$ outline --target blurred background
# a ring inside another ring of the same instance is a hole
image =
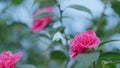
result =
[[[60,58],[59,62],[55,62],[59,60],[58,59],[55,61],[51,60],[53,59],[49,57],[49,52],[53,51],[51,50],[47,50],[49,46],[51,43],[51,41],[57,38],[62,38],[63,45],[65,43],[64,39],[61,35],[59,31],[55,33],[52,40],[46,38],[46,36],[44,36],[44,32],[47,36],[48,35],[47,30],[48,29],[46,29],[39,33],[32,33],[30,30],[30,26],[31,28],[33,20],[33,15],[35,11],[35,10],[48,6],[52,6],[48,4],[50,3],[49,2],[41,1],[34,4],[34,0],[0,0],[0,53],[4,51],[11,51],[14,53],[21,51],[25,54],[24,55],[20,61],[19,64],[32,64],[38,67],[39,68],[64,68],[64,64],[62,63],[61,62],[61,58],[64,62],[65,57]],[[68,6],[72,4],[76,4],[84,6],[88,8],[92,11],[93,17],[91,17],[88,13],[81,11],[76,10],[69,8],[68,8],[63,12],[63,16],[66,16],[70,18],[67,18],[63,19],[63,24],[66,28],[65,29],[66,34],[72,37],[69,38],[73,38],[73,37],[75,34],[83,32],[87,30],[96,28],[97,25],[97,32],[96,30],[97,36],[101,37],[101,41],[113,39],[120,39],[120,1],[118,0],[111,0],[106,3],[107,0],[58,0],[61,6],[62,10],[63,10]],[[115,43],[110,43],[106,44],[103,48],[103,51],[119,51],[120,49],[120,42],[113,42]],[[59,16],[59,12],[57,7],[53,4],[52,5],[54,8],[54,14],[55,14]],[[52,49],[58,50],[63,50],[58,46]],[[54,27],[56,27],[60,25],[60,23],[58,22],[54,24]],[[101,22],[100,24],[96,24],[99,22]]]

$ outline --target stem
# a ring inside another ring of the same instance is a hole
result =
[[[56,4],[59,10],[60,14],[60,20],[62,27],[64,27],[63,20],[62,21],[63,15],[62,14],[63,12],[61,8],[61,6],[57,0],[56,0]],[[67,55],[68,55],[69,48],[68,41],[67,43],[68,39],[67,36],[64,30],[64,36],[66,40],[66,45]],[[65,68],[67,68],[67,66],[70,60],[70,59],[69,55],[68,57]]]
[[[93,65],[93,67],[96,68],[96,64],[94,60]]]
[[[60,21],[62,26],[63,26],[62,15],[63,12],[60,5],[58,1],[56,0],[56,4],[59,10],[60,14]]]

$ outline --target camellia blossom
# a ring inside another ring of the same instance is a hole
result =
[[[43,8],[36,11],[35,10],[34,16],[36,16],[42,13],[47,12],[52,13],[53,11],[53,7],[50,6],[50,7]]]
[[[79,45],[76,41],[72,40],[70,44],[70,50],[69,55],[71,55],[74,60],[78,54],[81,53],[85,52],[87,49],[88,48],[82,47],[82,44],[80,42]]]
[[[31,31],[35,33],[39,32],[52,21],[52,17],[50,16],[46,16],[41,18],[40,18],[33,21]],[[48,8],[44,8],[36,11],[34,15],[34,16],[38,16],[37,15],[45,12],[52,13],[53,12],[53,8],[51,7],[46,7]]]
[[[21,52],[19,52],[13,55],[10,51],[6,51],[8,52],[2,52],[4,53],[0,54],[0,68],[15,68],[15,66],[18,60],[22,57],[23,53]]]
[[[76,35],[72,41],[71,40],[70,47],[70,55],[72,55],[72,58],[75,59],[78,54],[81,53],[85,52],[88,48],[91,48],[97,46],[99,44],[100,40],[96,35],[94,31],[93,30],[89,30],[86,32],[84,32]]]

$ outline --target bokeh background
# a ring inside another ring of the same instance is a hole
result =
[[[24,55],[20,61],[19,64],[32,64],[38,67],[39,68],[64,68],[64,64],[60,62],[53,61],[52,58],[49,57],[49,52],[52,50],[47,50],[52,40],[61,38],[64,45],[65,41],[65,40],[60,33],[61,32],[56,32],[54,35],[53,39],[51,40],[46,38],[46,36],[44,36],[44,32],[47,36],[48,34],[46,31],[47,29],[39,33],[32,33],[30,30],[31,25],[32,27],[33,17],[34,11],[41,8],[42,4],[46,5],[50,3],[45,3],[44,1],[41,3],[37,2],[39,3],[34,4],[34,0],[0,0],[0,52],[7,51],[11,51],[14,53],[21,51],[25,54]],[[66,28],[65,29],[66,34],[72,37],[76,34],[79,33],[80,33],[89,29],[93,29],[96,25],[97,22],[100,21],[99,27],[96,33],[100,37],[102,41],[106,40],[115,39],[120,39],[120,1],[118,0],[112,0],[105,4],[106,0],[58,0],[60,4],[62,9],[64,9],[68,6],[72,4],[75,4],[82,5],[88,8],[92,11],[93,17],[93,19],[88,13],[81,11],[76,10],[69,8],[68,8],[64,11],[63,16],[69,17],[64,19],[63,20],[63,24]],[[119,51],[120,49],[120,42],[113,42],[115,43],[110,43],[106,44],[103,48],[103,51]],[[54,10],[54,14],[58,15],[59,17],[59,12],[57,7],[54,5],[53,4]],[[52,49],[59,50],[63,50],[58,46],[57,46]],[[58,22],[54,24],[54,27],[56,27],[60,25],[60,23]],[[104,10],[104,14],[103,12]]]

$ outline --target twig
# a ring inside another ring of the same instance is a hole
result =
[[[58,7],[60,14],[60,20],[62,27],[64,27],[63,20],[62,21],[63,15],[62,14],[63,12],[61,8],[61,6],[57,0],[56,0],[56,4]],[[66,45],[67,55],[68,55],[69,48],[68,41],[67,43],[68,39],[67,36],[64,30],[64,34],[66,41]],[[69,55],[66,63],[66,67],[64,68],[67,68],[68,63],[69,63],[70,58]]]
[[[93,65],[93,67],[96,68],[96,64],[94,60]]]

